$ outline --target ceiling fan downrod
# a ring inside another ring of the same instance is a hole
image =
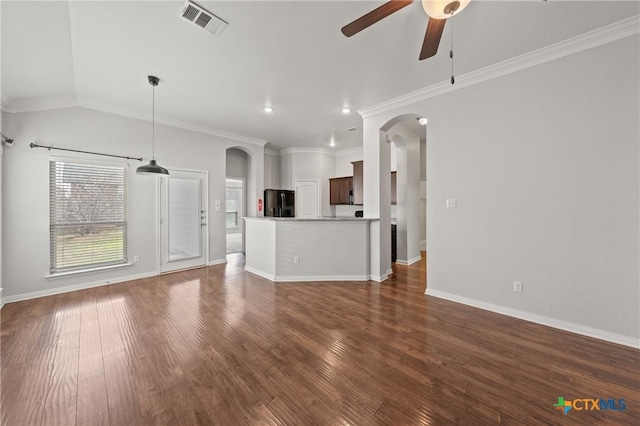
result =
[[[449,54],[451,61],[451,77],[450,81],[452,85],[455,83],[454,72],[454,63],[453,59],[454,55],[453,50],[453,22],[451,22],[450,25],[450,29],[451,35],[450,37],[451,41],[451,45]],[[459,6],[459,2],[456,1],[447,5],[447,8],[452,5],[452,4],[457,3],[457,5],[454,10],[451,11],[451,16],[452,18],[454,12],[456,11]]]

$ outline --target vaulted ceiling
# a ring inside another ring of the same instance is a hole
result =
[[[156,113],[159,121],[204,131],[226,132],[269,142],[269,147],[327,147],[333,136],[337,150],[360,146],[362,121],[356,111],[403,94],[448,80],[452,69],[448,53],[452,26],[455,43],[455,74],[461,75],[639,14],[638,1],[474,1],[447,24],[438,54],[429,60],[417,61],[428,17],[418,1],[349,39],[342,35],[339,28],[385,2],[357,1],[201,1],[196,3],[230,23],[218,38],[179,17],[182,1],[78,1],[62,2],[2,1],[2,86],[3,110],[24,111],[74,105],[81,105],[146,119],[150,118],[151,90],[145,77],[152,73],[162,80],[156,91]],[[267,103],[276,109],[270,115],[261,110]],[[349,115],[341,114],[343,105],[355,110]]]

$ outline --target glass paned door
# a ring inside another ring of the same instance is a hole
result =
[[[168,228],[169,232],[168,239],[168,261],[188,259],[201,256],[201,248],[200,195],[200,179],[169,177],[168,182]]]
[[[190,172],[174,170],[170,170],[170,176],[161,178],[160,192],[161,273],[202,266],[206,264],[207,219],[206,198],[207,175],[203,172]]]

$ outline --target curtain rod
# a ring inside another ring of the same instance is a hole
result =
[[[111,157],[128,159],[135,160],[142,162],[144,158],[138,158],[132,157],[101,153],[86,151],[71,149],[54,147],[50,146],[44,146],[33,143],[30,143],[30,148],[44,148],[50,150],[57,150],[74,152],[81,153],[96,155]]]

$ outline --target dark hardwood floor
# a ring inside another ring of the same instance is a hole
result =
[[[209,424],[232,425],[259,424],[335,425],[562,424],[637,424],[640,417],[640,351],[634,350],[423,295],[425,261],[410,267],[396,266],[394,278],[384,283],[273,283],[243,271],[242,257],[236,257],[232,263],[5,305],[1,312],[2,425],[104,424],[119,425],[154,424]],[[626,410],[570,411],[565,415],[554,408],[559,396],[569,400],[581,398],[625,399]]]

